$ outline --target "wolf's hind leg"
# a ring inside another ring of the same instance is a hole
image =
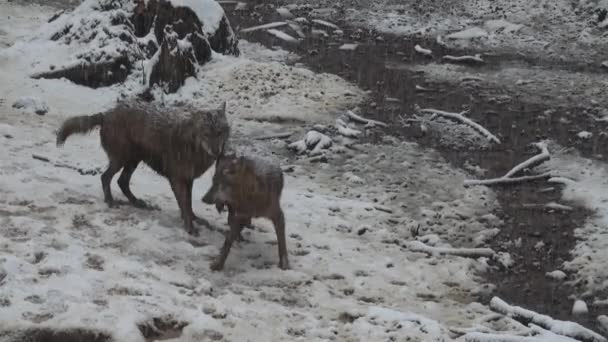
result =
[[[101,175],[101,179],[102,187],[104,195],[104,200],[109,207],[114,207],[115,205],[110,186],[111,181],[114,176],[124,166],[117,161],[110,158],[110,162],[108,167],[105,172]]]

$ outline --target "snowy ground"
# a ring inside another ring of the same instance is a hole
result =
[[[212,273],[208,267],[224,238],[218,231],[203,231],[199,239],[190,238],[183,229],[175,201],[166,181],[144,166],[137,171],[132,183],[134,192],[162,209],[151,213],[126,206],[110,211],[102,201],[99,175],[82,175],[74,170],[53,165],[62,164],[94,172],[104,168],[106,160],[96,135],[72,138],[62,150],[55,147],[54,131],[65,117],[97,112],[111,106],[129,87],[114,87],[92,90],[61,80],[33,80],[26,75],[40,57],[35,40],[8,48],[0,54],[1,132],[2,143],[0,172],[1,258],[2,281],[0,326],[8,340],[18,331],[34,326],[57,329],[84,327],[112,335],[118,341],[144,340],[137,325],[152,324],[154,319],[187,323],[180,340],[218,339],[264,341],[299,339],[427,340],[438,341],[449,340],[447,326],[466,326],[489,311],[473,299],[492,288],[478,282],[477,272],[483,271],[485,262],[453,257],[430,257],[405,250],[400,243],[413,239],[412,232],[420,224],[420,231],[429,245],[469,246],[469,238],[500,224],[490,213],[494,205],[493,192],[483,188],[465,189],[454,179],[464,179],[465,175],[451,168],[437,155],[414,144],[389,141],[382,145],[360,145],[356,151],[333,148],[331,164],[311,164],[304,159],[295,160],[282,142],[254,142],[250,136],[280,130],[292,130],[319,123],[332,122],[336,115],[362,101],[363,93],[339,78],[284,65],[285,54],[245,43],[242,58],[217,57],[201,71],[202,82],[190,81],[179,94],[164,99],[168,102],[193,98],[209,107],[226,98],[236,146],[245,149],[295,165],[294,172],[288,175],[282,202],[286,212],[292,271],[279,271],[274,233],[266,221],[256,221],[257,230],[246,235],[250,242],[240,244],[230,256],[224,273]],[[0,36],[6,46],[45,20],[51,9],[2,3],[2,10],[13,13],[9,21],[3,16],[3,29],[16,29]],[[212,170],[195,183],[195,211],[211,220],[214,225],[225,230],[225,218],[197,200],[209,185]],[[42,117],[11,106],[21,96],[32,96],[47,103],[50,111]],[[32,158],[33,154],[50,159],[50,163]]]
[[[602,9],[608,9],[606,1],[588,0],[575,1],[561,0],[528,1],[524,0],[467,0],[445,1],[389,0],[369,1],[287,0],[286,3],[301,9],[312,9],[315,15],[346,22],[351,26],[375,29],[380,32],[400,35],[428,37],[434,39],[440,36],[445,44],[454,47],[472,47],[495,52],[512,53],[514,47],[520,53],[560,60],[581,60],[602,58],[602,52],[606,42],[605,28],[608,21],[602,22],[598,16]]]
[[[526,330],[512,321],[491,316],[489,308],[475,301],[492,294],[492,285],[482,282],[487,260],[416,253],[407,248],[414,239],[436,247],[484,247],[503,224],[493,213],[497,204],[494,192],[484,187],[463,188],[464,173],[454,169],[434,151],[388,137],[373,145],[336,135],[330,127],[338,116],[365,99],[365,93],[342,79],[289,65],[297,56],[242,41],[240,58],[217,56],[200,70],[198,81],[191,78],[179,93],[161,98],[167,104],[190,100],[209,108],[227,99],[234,147],[291,165],[282,199],[287,221],[288,248],[292,270],[282,272],[277,266],[276,238],[268,221],[254,220],[255,231],[245,230],[246,240],[233,249],[223,272],[211,273],[209,266],[223,240],[226,218],[198,200],[210,185],[211,169],[194,184],[194,211],[211,221],[217,231],[202,229],[199,239],[186,235],[168,182],[141,165],[132,179],[133,193],[161,208],[157,211],[145,211],[126,206],[109,210],[103,202],[99,175],[82,175],[68,166],[95,173],[104,168],[107,161],[95,132],[89,136],[71,138],[61,150],[55,146],[54,130],[68,116],[94,113],[111,107],[120,96],[139,90],[135,83],[93,90],[62,80],[35,80],[26,76],[45,59],[38,40],[22,37],[42,24],[56,9],[0,1],[1,18],[0,44],[9,47],[0,52],[0,159],[0,341],[17,341],[19,332],[32,327],[84,328],[109,334],[117,341],[144,341],[140,327],[187,324],[177,341],[221,340],[274,341],[297,340],[382,341],[452,341],[467,331],[454,334],[449,329],[474,327],[478,331]],[[334,144],[325,154],[329,163],[311,163],[306,156],[296,158],[282,140],[255,140],[251,138],[286,131],[293,132],[292,141],[302,138],[309,128],[321,124]],[[11,105],[27,95],[47,104],[49,112],[43,117]],[[541,337],[525,341],[558,341],[555,336],[542,331]],[[590,266],[581,272],[598,272],[599,267]],[[43,156],[51,162],[34,159],[31,155]],[[470,335],[466,341],[482,341]],[[121,197],[114,182],[113,193]],[[363,130],[360,124],[349,128]]]

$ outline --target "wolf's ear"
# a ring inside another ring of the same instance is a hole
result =
[[[223,101],[222,105],[220,107],[220,111],[224,117],[226,114],[226,101]]]

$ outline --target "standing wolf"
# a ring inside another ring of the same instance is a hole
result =
[[[101,144],[109,159],[109,165],[106,171],[102,174],[101,179],[105,202],[111,207],[115,205],[111,192],[110,185],[113,176],[122,169],[118,184],[123,193],[135,207],[146,207],[146,203],[133,195],[129,185],[131,177],[140,162],[143,161],[158,173],[168,179],[177,200],[186,231],[190,234],[196,235],[192,220],[197,219],[192,210],[192,189],[194,180],[204,173],[223,153],[230,133],[225,111],[226,102],[217,110],[198,110],[191,107],[182,107],[167,111],[146,103],[133,102],[120,104],[113,109],[106,112],[88,116],[79,116],[66,119],[57,134],[57,145],[61,146],[71,134],[85,134],[100,125]]]
[[[211,266],[212,270],[222,270],[233,242],[241,237],[241,231],[245,226],[250,225],[252,217],[264,217],[270,219],[274,226],[277,238],[279,257],[279,268],[288,270],[289,266],[286,244],[284,215],[280,205],[280,199],[284,184],[284,178],[281,168],[277,165],[268,162],[258,158],[244,157],[237,157],[230,154],[219,158],[216,164],[216,168],[211,187],[201,200],[207,204],[214,204],[220,213],[226,205],[229,211],[228,220],[230,231],[226,236],[224,244],[217,259]]]

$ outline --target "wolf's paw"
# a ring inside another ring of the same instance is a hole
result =
[[[213,271],[220,271],[222,270],[224,265],[223,264],[220,260],[216,260],[210,264],[210,269]]]
[[[285,258],[281,258],[280,262],[279,263],[279,268],[283,270],[289,270],[290,268],[289,261]]]

